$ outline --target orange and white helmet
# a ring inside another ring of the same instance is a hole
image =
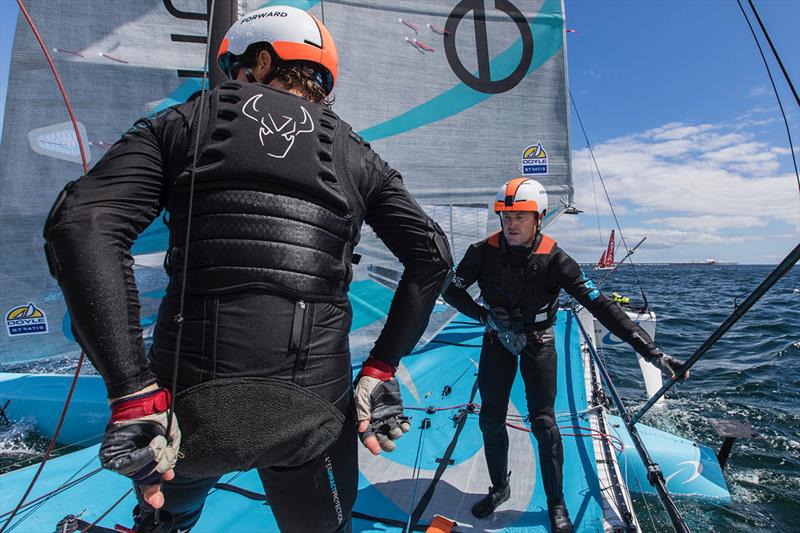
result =
[[[217,56],[219,67],[232,79],[239,67],[235,60],[244,53],[251,44],[265,43],[270,45],[272,50],[279,60],[286,62],[298,62],[305,63],[321,71],[322,76],[321,85],[326,94],[330,94],[336,81],[338,73],[338,54],[332,38],[326,27],[313,15],[303,10],[294,7],[277,5],[262,8],[249,12],[237,20],[228,31],[221,44]]]
[[[545,216],[547,208],[547,193],[543,185],[534,179],[520,177],[509,180],[503,185],[499,189],[497,193],[494,207],[494,211],[499,214],[505,211],[530,211],[538,213],[540,219]]]

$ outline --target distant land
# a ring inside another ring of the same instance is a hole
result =
[[[728,261],[712,261],[706,260],[704,261],[678,262],[636,262],[635,266],[723,266],[738,265],[741,263]],[[580,262],[580,266],[596,266],[596,262]],[[628,266],[627,262],[619,264],[622,266]]]

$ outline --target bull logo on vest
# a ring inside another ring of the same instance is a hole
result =
[[[305,107],[300,106],[301,116],[297,117],[282,115],[277,118],[268,112],[262,113],[257,108],[257,103],[263,95],[259,94],[247,100],[242,108],[243,114],[253,120],[260,123],[259,138],[261,145],[267,149],[267,155],[274,158],[285,158],[292,148],[298,135],[314,131],[314,124],[310,114]]]

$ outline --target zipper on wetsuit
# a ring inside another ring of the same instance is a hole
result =
[[[292,327],[292,334],[290,346],[290,352],[295,358],[292,381],[302,385],[299,381],[301,376],[300,373],[307,368],[310,352],[310,331],[313,324],[315,308],[302,300],[298,300],[295,306],[295,310]]]
[[[307,306],[304,300],[296,300],[292,326],[289,350],[291,354],[298,355],[302,347],[303,327],[305,319],[305,315]]]

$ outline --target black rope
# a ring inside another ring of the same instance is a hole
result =
[[[429,344],[440,344],[454,346],[459,347],[463,347],[482,348],[482,345],[470,344],[455,342],[434,339],[429,341]]]
[[[569,97],[574,109],[591,157],[598,175],[618,230],[620,234],[620,238],[626,251],[630,254],[622,229],[617,217],[612,203],[597,162],[590,142],[575,101],[570,90]],[[642,285],[639,279],[633,260],[629,258],[629,263],[632,269],[637,286],[638,286],[644,302],[644,309],[649,309],[649,304]]]
[[[421,473],[420,458],[422,452],[426,430],[430,427],[430,418],[424,418],[420,426],[420,435],[416,452],[415,462],[412,472],[413,487],[410,505],[410,510],[407,522],[403,531],[405,532],[411,531],[411,524],[419,478]]]
[[[746,21],[757,46],[772,86],[785,126],[798,187],[798,193],[800,193],[800,173],[798,173],[798,168],[792,140],[791,133],[787,118],[769,66],[762,48],[748,17],[741,3],[741,0],[736,1]],[[780,65],[784,72],[787,81],[797,99],[797,95],[791,82],[773,45],[773,52]],[[762,23],[761,29],[772,47],[772,42]],[[761,20],[751,0],[749,2],[760,24]]]
[[[212,23],[215,6],[215,0],[211,0],[209,7],[206,43],[206,50],[201,87],[200,103],[198,112],[199,118],[196,131],[189,191],[189,202],[187,216],[185,246],[182,269],[181,287],[179,301],[179,310],[174,319],[178,326],[171,384],[170,391],[171,395],[166,433],[168,439],[169,437],[174,415],[175,398],[177,387],[184,317],[183,318],[186,290],[186,281],[188,273],[188,265],[195,179],[199,148],[201,126],[204,122],[203,117],[206,99],[208,75],[209,55],[212,31]]]
[[[439,464],[431,482],[412,513],[410,525],[412,530],[417,524],[432,498],[437,484],[443,475],[450,462],[453,453],[468,416],[469,411],[464,409],[456,418],[456,429],[452,439],[439,462]],[[473,403],[478,390],[478,381],[476,377],[470,396],[469,405]]]

